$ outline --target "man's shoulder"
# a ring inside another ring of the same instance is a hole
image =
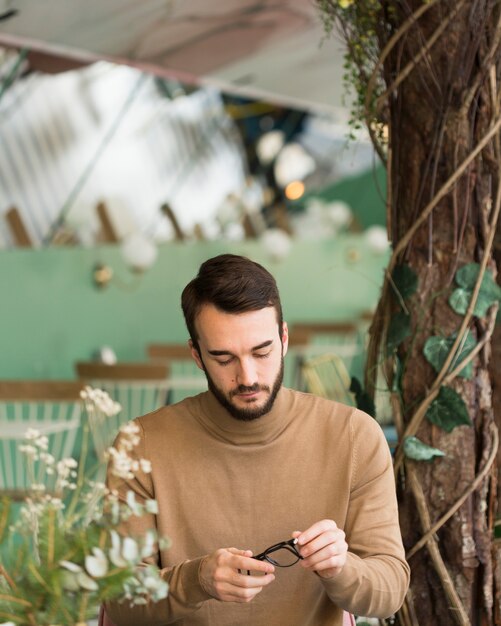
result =
[[[317,415],[319,414],[336,419],[349,419],[353,412],[358,411],[355,407],[344,404],[328,398],[323,397],[307,392],[290,389],[286,389],[286,392],[290,394],[291,400],[298,409],[312,411]]]
[[[197,404],[198,396],[188,397],[176,403],[163,406],[149,413],[139,417],[136,420],[144,431],[146,433],[150,434],[160,430],[164,433],[166,428],[189,422]]]
[[[354,406],[352,406],[313,394],[291,389],[287,389],[287,393],[289,393],[294,404],[300,411],[312,416],[312,419],[319,420],[321,419],[329,421],[338,426],[344,424],[350,427],[356,435],[360,433],[373,433],[381,430],[380,426],[374,418],[368,414]]]

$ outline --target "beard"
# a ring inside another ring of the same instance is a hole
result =
[[[204,370],[207,380],[209,389],[213,394],[221,405],[236,419],[242,421],[251,421],[260,418],[271,410],[275,401],[277,395],[282,385],[284,372],[284,359],[282,355],[278,373],[271,388],[266,385],[260,385],[257,383],[251,386],[240,385],[226,394],[215,384],[204,366]],[[261,391],[268,392],[269,396],[263,405],[258,407],[240,408],[236,406],[231,400],[233,396],[242,393],[256,392]]]

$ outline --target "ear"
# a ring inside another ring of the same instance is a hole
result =
[[[287,353],[289,340],[288,330],[288,327],[286,322],[283,322],[282,333],[282,353],[284,357]]]
[[[191,338],[188,342],[188,344],[190,349],[191,355],[194,360],[199,368],[203,371],[204,371],[202,360],[201,360],[199,352],[195,347]]]

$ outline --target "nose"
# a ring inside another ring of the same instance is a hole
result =
[[[237,375],[237,383],[244,386],[249,387],[253,385],[257,382],[257,374],[255,365],[252,361],[252,359],[242,359],[239,364]]]

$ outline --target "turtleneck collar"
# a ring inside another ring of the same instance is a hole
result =
[[[290,422],[293,414],[292,407],[294,400],[291,390],[282,387],[278,393],[272,408],[269,412],[254,420],[248,421],[242,421],[235,418],[221,405],[210,390],[196,397],[199,404],[195,417],[216,437],[227,442],[238,445],[264,444],[272,441],[281,434]]]

